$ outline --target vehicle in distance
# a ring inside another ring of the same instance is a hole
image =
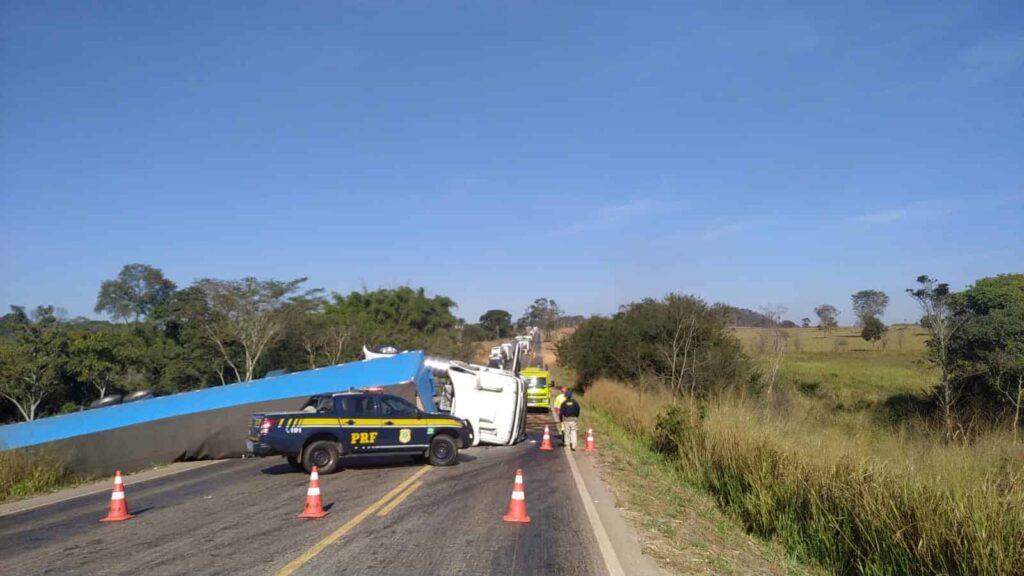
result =
[[[438,466],[452,465],[456,462],[459,449],[470,446],[473,440],[471,427],[463,420],[449,415],[423,412],[401,397],[373,391],[358,391],[311,397],[302,411],[252,414],[246,451],[256,456],[284,455],[293,467],[310,471],[315,464],[320,473],[329,474],[339,469],[341,457],[364,454],[402,454],[415,456]]]
[[[520,377],[525,380],[527,389],[527,408],[542,408],[549,409],[551,400],[551,389],[553,383],[549,372],[535,367],[531,367],[520,371]]]

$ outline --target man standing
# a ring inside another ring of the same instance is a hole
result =
[[[565,399],[560,408],[560,420],[564,427],[563,438],[565,443],[571,450],[575,451],[577,443],[578,420],[580,412],[580,406],[574,399],[571,391],[565,392]]]
[[[560,420],[560,409],[562,404],[566,398],[565,394],[568,388],[562,387],[559,394],[554,401],[554,412],[557,419],[559,419],[559,433],[562,439],[562,444],[564,447],[565,443],[564,428]]]

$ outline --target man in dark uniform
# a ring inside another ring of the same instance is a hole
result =
[[[568,446],[571,450],[575,451],[577,443],[578,420],[580,413],[580,406],[573,396],[572,391],[565,392],[565,400],[562,404],[559,413],[559,417],[564,427],[563,442],[563,446]]]

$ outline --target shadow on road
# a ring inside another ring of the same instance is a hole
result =
[[[427,465],[413,457],[404,455],[387,456],[383,455],[342,457],[338,473],[346,469],[359,470],[368,470],[386,468],[397,468],[418,467]],[[262,474],[275,476],[288,474],[307,475],[305,471],[295,469],[290,464],[282,463],[266,467],[261,470]],[[478,457],[460,451],[457,462],[466,463],[475,461]]]

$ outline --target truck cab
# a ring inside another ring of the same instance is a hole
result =
[[[451,465],[456,462],[459,449],[473,445],[472,428],[463,420],[450,415],[423,412],[401,397],[370,390],[311,397],[300,412],[258,413],[252,415],[246,451],[255,456],[284,455],[292,466],[310,471],[315,464],[321,473],[328,474],[337,470],[342,456],[369,454],[399,454],[419,457],[435,465]]]
[[[554,385],[549,372],[535,367],[531,367],[520,371],[520,377],[526,381],[527,408],[537,408],[550,409],[551,397],[551,391]]]

